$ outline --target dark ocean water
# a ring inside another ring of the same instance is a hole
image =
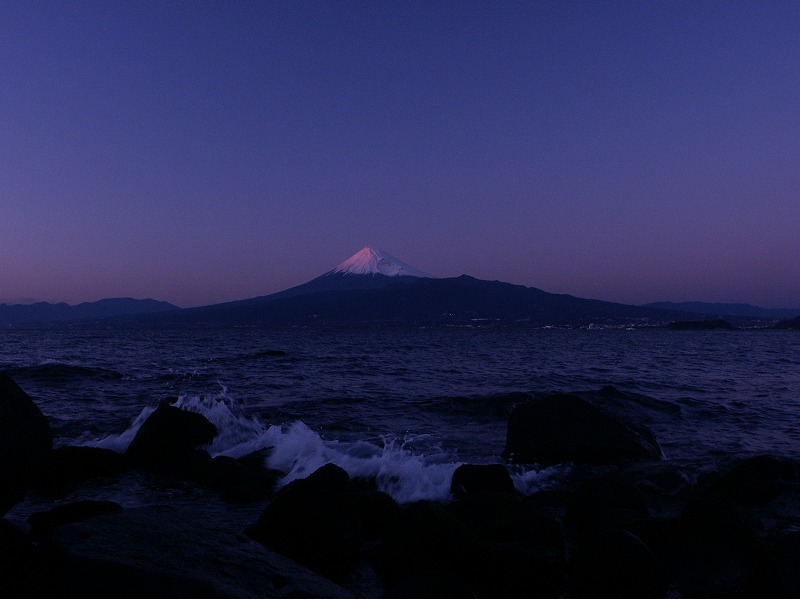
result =
[[[458,463],[500,463],[508,414],[523,394],[596,390],[606,385],[642,396],[628,412],[655,431],[669,460],[690,462],[761,453],[800,458],[800,335],[793,332],[765,331],[567,330],[510,330],[459,328],[447,329],[356,331],[295,330],[278,332],[250,329],[202,331],[38,330],[5,330],[0,338],[0,367],[31,395],[48,418],[59,445],[79,443],[124,450],[142,421],[164,397],[179,396],[179,406],[205,413],[223,432],[210,448],[211,453],[238,456],[266,447],[273,447],[270,464],[297,478],[332,460],[355,474],[376,475],[384,488],[400,500],[446,497],[451,473]],[[558,469],[536,470],[518,471],[515,481],[521,490],[531,490],[559,474]]]

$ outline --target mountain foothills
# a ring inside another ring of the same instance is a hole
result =
[[[16,304],[12,305],[0,304],[0,326],[60,324],[97,321],[117,317],[133,315],[148,315],[180,310],[177,306],[166,302],[149,299],[139,300],[131,298],[111,298],[92,302],[87,302],[71,306],[65,303],[56,303],[40,302],[29,304]]]
[[[168,303],[151,300],[116,299],[72,306],[64,304],[0,305],[0,326],[39,325],[102,321],[110,326],[193,327],[260,326],[283,327],[287,326],[440,325],[556,326],[660,326],[676,321],[698,321],[723,316],[743,326],[769,326],[777,320],[800,315],[800,310],[767,310],[743,304],[665,303],[635,306],[549,293],[539,289],[497,281],[480,280],[466,275],[452,278],[433,278],[382,250],[366,247],[326,273],[306,283],[269,295],[190,309],[180,309]]]

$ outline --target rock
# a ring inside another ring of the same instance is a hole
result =
[[[35,581],[33,555],[33,538],[23,530],[17,524],[5,519],[0,519],[0,596],[10,599],[35,597]]]
[[[762,544],[758,531],[758,526],[751,514],[727,497],[698,497],[689,502],[680,517],[682,544],[674,566],[680,580],[689,596],[733,596],[743,593],[762,553]]]
[[[577,547],[568,565],[568,589],[576,599],[606,598],[655,599],[663,598],[667,588],[666,576],[662,565],[653,552],[637,537],[625,530],[612,530],[601,534],[590,541],[586,541]]]
[[[144,597],[160,599],[191,598],[309,598],[352,599],[352,594],[294,562],[237,533],[243,523],[234,511],[224,511],[224,506],[197,503],[193,505],[132,508],[59,527],[39,545],[40,589],[30,596],[103,598],[112,597]]]
[[[566,462],[605,464],[626,460],[659,459],[663,453],[651,430],[627,421],[574,395],[559,394],[531,400],[516,406],[509,417],[506,446],[502,456],[512,462],[550,464]]]
[[[34,483],[35,489],[49,496],[61,497],[66,495],[87,481],[98,478],[111,478],[119,476],[128,469],[128,460],[125,455],[111,450],[85,446],[63,446],[52,450],[44,467]]]
[[[449,492],[456,498],[486,494],[499,493],[514,495],[516,491],[511,478],[505,466],[501,464],[481,465],[462,464],[454,472]]]
[[[558,596],[562,588],[565,568],[565,541],[560,523],[553,517],[533,502],[529,502],[512,495],[498,493],[464,497],[449,504],[444,508],[479,538],[475,548],[477,568],[462,575],[470,584],[472,589],[481,597],[515,597],[526,596],[532,594],[531,581],[535,580],[535,595],[541,597]]]
[[[477,599],[477,597],[463,580],[451,574],[432,571],[428,571],[410,576],[384,594],[381,599]]]
[[[143,424],[131,443],[126,454],[133,464],[139,467],[155,469],[173,469],[182,465],[199,446],[210,443],[217,434],[217,428],[201,414],[178,409],[163,401]]]
[[[218,456],[209,461],[199,481],[218,491],[221,499],[230,503],[259,501],[269,498],[273,495],[275,484],[282,475],[279,471],[266,469],[262,466],[250,461],[223,456]]]
[[[480,548],[477,537],[463,523],[447,512],[443,506],[432,502],[422,501],[405,506],[401,515],[387,532],[381,544],[376,550],[373,557],[376,570],[388,587],[393,587],[407,577],[429,571],[444,572],[462,579],[480,570]]]
[[[38,473],[45,463],[52,447],[52,436],[47,420],[28,395],[5,373],[0,373],[0,516],[4,515],[23,495],[29,483]]]
[[[356,487],[353,492],[357,512],[363,524],[367,539],[375,539],[382,538],[386,532],[397,520],[401,513],[401,507],[391,496],[384,492]]]
[[[358,507],[349,484],[349,475],[337,465],[329,464],[315,471],[308,478],[294,481],[278,491],[269,505],[265,508],[256,524],[247,529],[248,535],[271,549],[307,565],[316,571],[335,580],[343,580],[353,569],[365,538],[365,528],[358,512]]]
[[[648,509],[646,502],[636,486],[615,473],[609,473],[587,481],[577,488],[567,506],[565,522],[578,537],[584,537],[614,529],[627,529],[629,524],[647,517]]]
[[[57,506],[46,511],[32,513],[28,518],[32,534],[36,537],[42,537],[48,534],[61,525],[77,522],[96,516],[112,513],[123,509],[120,505],[111,501],[101,501],[85,500]]]
[[[780,538],[769,550],[760,564],[756,576],[750,581],[749,590],[749,597],[768,597],[776,599],[795,599],[800,596],[800,545],[800,533],[794,532]]]
[[[773,499],[786,490],[796,485],[798,481],[798,467],[795,462],[766,455],[762,455],[743,459],[713,480],[703,490],[703,494],[709,496],[726,496],[740,504],[751,505],[763,504]]]

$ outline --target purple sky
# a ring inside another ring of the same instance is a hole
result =
[[[374,245],[435,276],[476,275],[585,297],[633,303],[663,300],[737,301],[772,307],[800,307],[800,2],[781,2],[185,2],[12,2],[0,10],[0,302],[26,298],[74,303],[118,296],[151,297],[189,306],[262,295],[302,283],[326,271],[367,245]]]

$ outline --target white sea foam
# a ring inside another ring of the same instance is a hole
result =
[[[155,406],[146,406],[140,413],[131,423],[131,425],[123,432],[119,434],[106,436],[98,438],[85,434],[77,440],[77,444],[113,450],[119,452],[125,452],[146,419],[156,410]]]
[[[430,439],[410,435],[403,438],[385,436],[379,444],[367,441],[343,442],[324,439],[300,420],[283,427],[265,424],[256,416],[245,416],[240,405],[228,397],[224,386],[219,393],[201,396],[181,395],[174,405],[178,408],[202,414],[218,428],[218,434],[207,449],[212,456],[240,457],[265,448],[271,448],[265,466],[287,473],[279,485],[306,477],[322,466],[332,463],[342,467],[350,476],[374,479],[379,489],[401,503],[423,500],[446,501],[450,499],[450,487],[453,473],[461,463],[452,456],[430,450]],[[527,495],[551,484],[564,473],[563,468],[554,467],[541,470],[516,468],[511,472],[516,489]],[[124,452],[155,407],[150,406],[143,409],[123,433],[96,439],[83,437],[78,441],[82,444]],[[421,440],[428,449],[425,455],[410,448]]]
[[[376,479],[378,488],[402,503],[425,499],[442,501],[449,499],[449,490],[453,472],[458,466],[459,462],[437,462],[428,457],[413,453],[405,447],[405,442],[392,438],[385,438],[382,447],[367,442],[345,443],[326,441],[299,420],[285,428],[271,427],[271,435],[274,449],[267,461],[268,466],[286,472],[282,485],[307,476],[323,465],[333,463],[345,469],[351,477],[367,477]]]

